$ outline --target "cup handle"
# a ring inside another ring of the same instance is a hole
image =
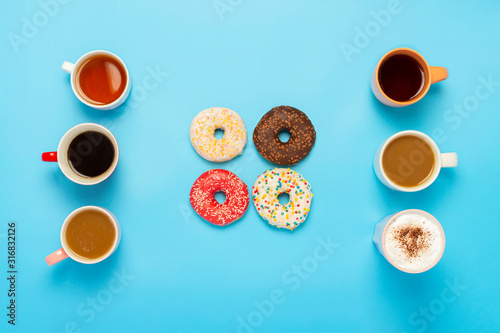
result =
[[[444,67],[434,66],[430,66],[431,78],[431,84],[433,84],[444,80],[448,78],[448,70]]]
[[[457,153],[442,153],[441,156],[441,164],[443,168],[456,167],[457,167],[458,163],[458,158]]]
[[[60,249],[54,252],[45,258],[45,260],[49,266],[51,266],[69,257],[68,255],[63,248]]]
[[[57,162],[57,152],[44,152],[46,153],[42,153],[42,161],[49,162]]]
[[[62,69],[67,72],[71,74],[74,68],[74,64],[66,61],[64,61],[62,65]]]

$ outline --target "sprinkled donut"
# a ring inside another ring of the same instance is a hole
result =
[[[233,173],[229,171],[220,169],[213,169],[202,174],[193,184],[190,194],[190,201],[193,208],[197,214],[207,221],[218,226],[222,226],[230,224],[242,217],[246,211],[250,200],[247,185],[238,177]],[[221,191],[225,193],[226,197],[226,201],[222,204],[216,201],[214,194]]]
[[[309,182],[300,174],[288,168],[276,168],[273,170],[267,170],[264,174],[260,175],[253,186],[252,193],[253,202],[260,216],[274,226],[281,228],[285,228],[292,230],[304,222],[309,212],[313,195],[311,191]],[[278,195],[284,193],[289,193],[289,202],[285,205],[281,205],[278,199]]]
[[[264,158],[273,163],[281,165],[292,165],[296,164],[306,157],[310,152],[315,142],[316,136],[316,132],[311,122],[304,112],[289,106],[280,106],[272,109],[264,115],[257,125],[253,133],[253,141],[257,150]],[[286,142],[279,141],[279,133],[284,130],[290,131],[290,139]]]
[[[201,111],[192,121],[190,127],[190,138],[193,146],[198,154],[209,161],[220,162],[228,161],[241,154],[246,143],[247,139],[247,133],[245,125],[241,117],[231,109],[219,107],[213,107]],[[217,129],[224,130],[224,135],[222,139],[215,138],[214,134]]]

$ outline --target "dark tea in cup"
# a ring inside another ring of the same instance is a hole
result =
[[[82,98],[91,104],[98,105],[105,105],[116,101],[123,93],[127,86],[127,75],[124,67],[119,60],[108,54],[96,54],[83,61],[76,69],[75,85],[78,92]]]
[[[389,57],[381,64],[378,77],[381,88],[387,96],[398,102],[405,102],[416,98],[423,89],[425,81],[424,71],[418,61],[408,55],[402,54],[398,54]]]
[[[416,51],[408,48],[396,48],[386,53],[379,61],[372,74],[371,83],[372,90],[376,98],[385,105],[393,107],[402,107],[414,104],[424,97],[432,84],[444,80],[448,77],[448,72],[446,68],[437,66],[430,66],[422,55]]]

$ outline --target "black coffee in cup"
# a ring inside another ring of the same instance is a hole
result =
[[[76,136],[70,143],[68,151],[68,160],[70,165],[74,172],[81,176],[90,178],[99,176],[106,172],[112,165],[115,157],[115,149],[110,139],[105,135],[96,131],[87,131]]]
[[[380,85],[384,93],[390,98],[399,102],[407,102],[417,97],[423,89],[425,82],[425,77],[423,69],[417,60],[410,56],[401,54],[402,55],[394,55],[389,57],[381,64],[378,75]]]

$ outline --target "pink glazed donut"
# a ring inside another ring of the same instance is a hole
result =
[[[245,213],[248,207],[250,198],[247,186],[242,180],[233,173],[229,171],[220,169],[213,169],[202,174],[193,184],[190,194],[190,203],[197,214],[210,223],[220,226],[224,226],[232,223],[242,217]],[[226,196],[226,200],[222,205],[217,201],[214,196],[218,192],[223,192]]]

